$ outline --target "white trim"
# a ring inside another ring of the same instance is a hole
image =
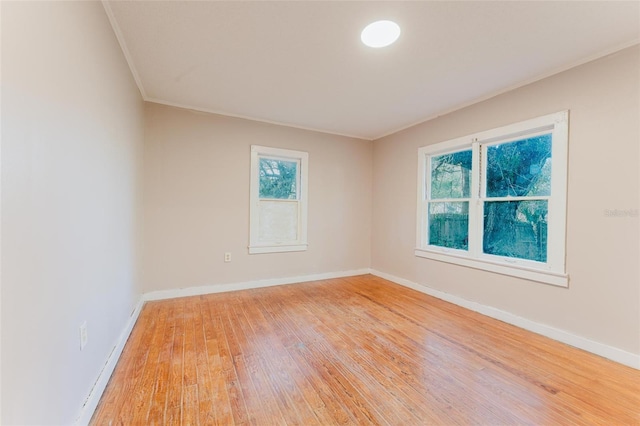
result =
[[[2,215],[2,188],[1,180],[2,174],[2,160],[1,156],[2,150],[2,116],[1,109],[2,102],[0,102],[0,218],[1,219]],[[2,361],[1,363],[2,355],[2,351],[0,350],[0,424],[2,420],[2,392],[1,390],[3,386],[1,386],[2,382],[3,384],[2,377]],[[2,299],[1,294],[2,296],[2,282],[1,278],[2,274],[0,272],[0,330],[2,330],[2,323],[1,319],[2,317],[1,313]],[[2,31],[0,31],[0,62],[1,64],[2,52]],[[0,0],[0,22],[2,22],[1,18],[2,16],[2,3]],[[0,270],[2,264],[1,243],[0,245]],[[2,241],[1,235],[2,233],[1,224],[3,220],[0,220],[0,237],[0,241]],[[2,82],[1,73],[1,66],[0,69],[0,82]]]
[[[309,156],[307,152],[279,148],[251,145],[250,154],[250,207],[249,254],[275,253],[280,252],[303,251],[307,250],[308,184],[308,175]],[[297,206],[297,240],[288,240],[260,241],[260,220],[261,202],[271,200],[259,198],[259,163],[261,157],[295,161],[298,165],[296,181],[297,199],[293,200],[275,200],[294,202]]]
[[[134,64],[133,60],[126,43],[120,27],[108,1],[106,0],[102,0],[101,2],[111,25],[117,40],[120,46],[131,73],[143,99],[143,100],[147,100],[147,96],[139,74]]]
[[[476,259],[461,256],[457,256],[453,253],[463,251],[448,249],[441,249],[447,253],[439,253],[425,249],[416,248],[415,252],[415,256],[462,266],[525,279],[561,287],[569,287],[569,276],[565,274],[559,274],[542,270],[538,270],[528,269],[514,265],[499,264],[498,261],[508,261],[502,258],[496,257],[496,263],[481,259]]]
[[[148,102],[182,109],[200,112],[233,118],[245,120],[272,125],[296,129],[318,133],[338,136],[356,139],[360,140],[373,141],[374,138],[343,133],[306,126],[298,125],[291,123],[267,119],[246,115],[233,113],[211,108],[202,107],[163,100],[158,98],[148,97],[144,97],[144,101]]]
[[[273,253],[280,252],[285,252],[306,251],[309,244],[299,244],[297,245],[275,245],[253,246],[248,246],[249,254]]]
[[[433,289],[425,285],[421,285],[406,279],[372,269],[371,274],[451,303],[516,326],[529,331],[548,337],[552,339],[589,352],[636,369],[640,369],[640,354],[636,354],[602,343],[598,342],[543,324],[530,320],[502,310],[465,299],[448,293]]]
[[[94,413],[121,355],[125,345],[138,318],[144,304],[143,296],[141,297],[125,326],[120,336],[110,354],[94,385],[86,399],[74,424],[80,426],[88,425]]]
[[[362,269],[324,273],[300,276],[277,278],[232,283],[209,285],[175,289],[155,291],[143,294],[143,301],[161,300],[182,297],[210,294],[275,286],[338,278],[369,274],[371,271],[368,267]]]

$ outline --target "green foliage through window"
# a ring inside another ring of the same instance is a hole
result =
[[[547,258],[547,224],[548,202],[544,200],[490,201],[493,197],[545,197],[551,195],[551,164],[552,134],[543,135],[507,143],[488,146],[487,151],[486,191],[488,200],[484,204],[484,225],[483,252],[488,254],[546,262]]]
[[[548,201],[544,200],[537,200],[523,201],[501,201],[484,203],[484,222],[483,253],[514,258],[526,259],[545,263],[547,259],[547,223]]]
[[[486,173],[482,183],[486,188],[487,200],[484,204],[483,239],[483,252],[488,254],[546,262],[547,254],[547,219],[548,201],[529,198],[550,196],[551,180],[551,155],[552,137],[550,133],[511,142],[486,146]],[[472,149],[429,157],[431,162],[428,227],[428,244],[437,246],[463,250],[468,250],[469,225],[469,202],[461,200],[470,198],[472,159]],[[519,197],[514,201],[490,201],[498,197]],[[459,198],[461,202],[444,201]]]
[[[260,157],[259,162],[259,198],[264,199],[297,199],[297,186],[298,162],[269,158]]]
[[[431,190],[430,199],[463,198],[468,198],[470,195],[472,156],[472,150],[467,150],[438,156],[431,157]]]
[[[550,195],[551,172],[551,149],[552,141],[551,134],[544,135],[508,143],[489,146],[487,150],[487,162],[486,191],[487,197],[524,196],[545,196]]]
[[[472,155],[471,149],[432,157],[431,162],[430,190],[429,199],[433,201],[429,202],[429,223],[428,234],[429,244],[444,247],[462,250],[468,250],[468,239],[469,227],[468,223],[469,207],[469,202],[450,202],[437,200],[470,198]]]

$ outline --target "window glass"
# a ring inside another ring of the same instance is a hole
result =
[[[484,202],[484,209],[483,253],[514,258],[526,259],[539,262],[547,262],[547,223],[548,201],[544,200],[526,201],[505,201]]]
[[[260,157],[259,162],[259,195],[261,199],[265,198],[278,199],[297,199],[297,173],[298,163],[295,161],[289,161],[277,159]]]
[[[429,204],[429,244],[437,246],[464,250],[468,249],[468,227],[469,202],[433,202]]]
[[[551,181],[551,154],[552,142],[551,133],[539,136],[507,143],[492,145],[487,148],[486,193],[487,197],[526,196],[545,196],[550,195]]]
[[[267,201],[261,201],[259,217],[259,234],[258,236],[259,242],[284,241],[296,241],[298,238],[298,206],[296,202],[286,201],[265,200]]]
[[[464,151],[435,156],[431,157],[431,199],[466,198],[470,196],[472,158],[472,154],[471,150]]]

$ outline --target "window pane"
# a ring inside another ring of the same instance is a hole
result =
[[[488,146],[487,153],[486,192],[487,197],[522,196],[550,196],[551,170],[551,155],[552,137],[550,133],[532,138],[496,145]]]
[[[259,158],[259,198],[284,199],[297,199],[297,190],[296,186],[298,167],[297,161],[289,161],[266,158]]]
[[[547,222],[548,202],[544,200],[530,201],[484,202],[484,230],[483,251],[488,254],[543,262],[547,261]]]
[[[472,151],[468,150],[437,156],[431,157],[431,193],[430,199],[456,198],[467,198],[470,196],[471,174]]]
[[[468,250],[468,214],[469,202],[435,202],[429,204],[429,244],[437,246],[464,250]]]
[[[298,239],[298,201],[260,201],[259,222],[259,242],[292,242]]]

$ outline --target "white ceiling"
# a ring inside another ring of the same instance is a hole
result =
[[[368,139],[374,139],[436,116],[640,42],[640,2],[588,1],[549,2],[535,1],[406,2],[332,1],[247,2],[237,1],[105,1],[105,7],[145,100],[206,111]],[[394,20],[402,27],[402,33],[396,44],[380,49],[369,48],[360,43],[359,33],[368,23],[380,19]]]

